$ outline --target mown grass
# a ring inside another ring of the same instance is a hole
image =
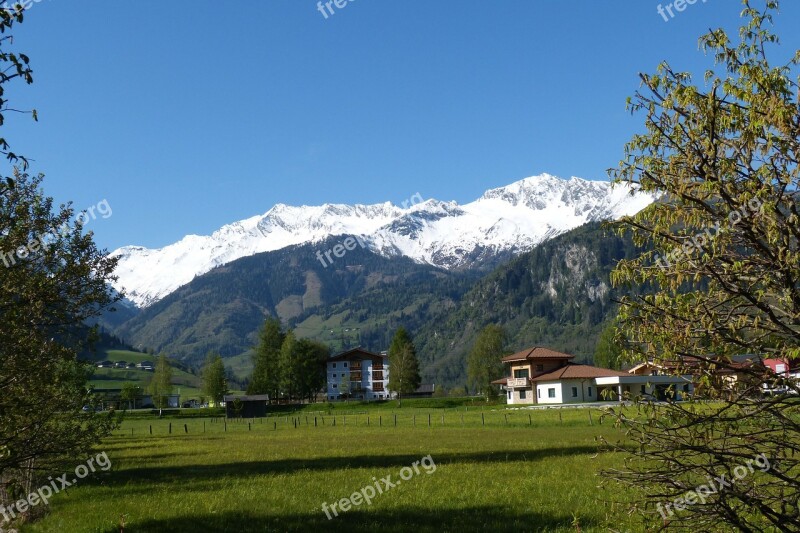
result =
[[[531,411],[461,409],[376,411],[355,415],[302,413],[249,420],[197,419],[130,419],[102,446],[112,461],[111,471],[97,473],[52,501],[49,515],[22,531],[118,532],[123,522],[125,532],[286,531],[432,531],[636,531],[626,520],[624,501],[626,496],[616,487],[600,489],[599,470],[622,465],[622,454],[601,449],[597,436],[619,441],[621,435],[606,421],[601,425],[598,413],[582,409]],[[372,500],[329,520],[320,506],[336,502],[390,474],[396,482],[401,469],[429,454],[437,467],[430,475],[424,471]]]

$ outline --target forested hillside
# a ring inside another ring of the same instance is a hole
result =
[[[609,274],[619,259],[638,253],[631,241],[617,236],[600,224],[592,223],[555,238],[500,267],[480,281],[464,296],[456,307],[434,316],[423,329],[417,332],[418,346],[426,381],[447,384],[464,384],[466,377],[466,356],[478,332],[492,322],[506,327],[512,350],[534,345],[542,345],[576,355],[579,360],[591,360],[596,341],[605,323],[615,312],[613,301],[618,292],[610,286]]]
[[[314,338],[328,343],[334,351],[360,344],[375,351],[385,349],[394,330],[402,324],[413,331],[422,329],[431,313],[454,307],[458,300],[477,278],[478,273],[448,272],[429,265],[418,264],[406,258],[385,258],[358,247],[324,267],[315,255],[318,250],[327,250],[344,239],[340,237],[316,245],[297,246],[240,259],[196,278],[169,296],[147,308],[114,331],[138,349],[164,350],[174,357],[198,363],[210,349],[228,357],[243,353],[254,345],[257,331],[267,315],[278,316],[301,337]]]

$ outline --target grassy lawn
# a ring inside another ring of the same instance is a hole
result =
[[[125,532],[282,531],[320,530],[331,531],[572,531],[627,531],[625,508],[608,500],[625,498],[615,486],[612,497],[599,488],[598,470],[621,465],[621,454],[599,450],[595,437],[621,438],[608,421],[600,425],[597,411],[590,422],[588,410],[511,411],[458,407],[451,409],[377,409],[355,414],[301,412],[252,420],[228,421],[206,418],[130,419],[97,451],[105,451],[113,464],[109,472],[96,472],[52,501],[47,516],[22,531],[69,531],[118,532],[124,520]],[[385,492],[375,495],[370,505],[363,503],[328,519],[321,506],[330,505],[377,483]],[[429,455],[428,469],[402,470]],[[388,476],[396,486],[389,488],[380,479]]]

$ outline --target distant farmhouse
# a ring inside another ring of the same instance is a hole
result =
[[[98,401],[99,406],[103,409],[107,409],[112,407],[116,409],[129,409],[154,408],[154,402],[150,394],[141,394],[136,399],[131,401],[121,399],[122,389],[116,388],[94,388],[90,390]],[[166,397],[167,408],[177,408],[181,406],[179,394],[171,394]]]
[[[633,396],[640,395],[663,400],[671,389],[677,399],[693,393],[694,388],[690,376],[654,375],[643,371],[639,374],[608,369],[582,364],[573,363],[574,356],[541,347],[533,347],[503,358],[507,376],[494,382],[505,390],[508,405],[529,404],[556,405],[618,400],[627,394]]]

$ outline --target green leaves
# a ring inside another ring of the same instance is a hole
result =
[[[391,343],[388,354],[389,358],[389,390],[398,393],[399,399],[405,394],[413,393],[420,385],[421,380],[415,347],[407,331],[401,327],[396,332]]]
[[[503,326],[491,324],[485,327],[478,336],[468,357],[468,377],[473,386],[484,393],[487,398],[493,393],[492,381],[502,377],[504,369],[501,359],[507,353],[506,348],[507,336]]]
[[[157,359],[154,373],[149,385],[149,391],[152,397],[153,402],[157,408],[164,408],[169,406],[169,396],[173,393],[172,376],[172,368],[166,354],[162,353]]]
[[[50,468],[54,462],[84,454],[117,424],[111,414],[84,413],[81,408],[92,401],[86,387],[90,368],[77,360],[77,353],[85,348],[92,335],[83,324],[117,299],[107,288],[117,261],[100,252],[90,238],[70,227],[73,213],[68,207],[54,209],[52,200],[41,191],[42,176],[35,177],[16,171],[13,180],[4,180],[5,189],[0,198],[0,252],[5,260],[0,263],[0,413],[0,447],[12,451],[11,455],[0,458],[0,473],[12,475],[35,464],[37,468]],[[67,228],[54,239],[41,239],[61,227]]]
[[[202,369],[202,391],[212,403],[219,405],[219,402],[223,401],[224,396],[227,392],[227,384],[224,364],[220,355],[215,353],[208,353],[205,364]]]
[[[662,64],[655,75],[642,77],[645,90],[636,93],[631,107],[644,112],[644,131],[627,144],[622,164],[610,174],[618,181],[639,184],[643,190],[662,196],[662,201],[620,223],[619,230],[632,232],[635,241],[657,250],[620,263],[611,278],[615,285],[648,284],[656,288],[654,295],[623,297],[619,315],[620,329],[625,338],[625,357],[632,361],[652,360],[675,375],[691,373],[698,393],[719,403],[696,409],[692,405],[670,404],[645,412],[646,420],[619,419],[640,446],[630,470],[614,477],[637,486],[644,498],[678,496],[706,476],[736,468],[743,459],[766,451],[781,459],[780,470],[759,475],[759,485],[733,491],[701,508],[693,507],[673,520],[696,529],[765,531],[797,523],[795,511],[786,509],[785,501],[797,501],[800,490],[796,452],[800,440],[796,402],[763,394],[778,379],[757,362],[742,362],[745,356],[797,361],[800,350],[800,210],[796,191],[800,190],[800,111],[797,85],[785,64],[773,68],[766,53],[777,40],[768,27],[776,2],[768,2],[765,11],[754,10],[745,0],[744,21],[737,44],[722,29],[711,31],[700,39],[702,50],[712,52],[721,71],[707,70],[704,87],[692,86],[690,78]],[[798,384],[782,383],[798,393]],[[797,51],[788,64],[797,62]]]

